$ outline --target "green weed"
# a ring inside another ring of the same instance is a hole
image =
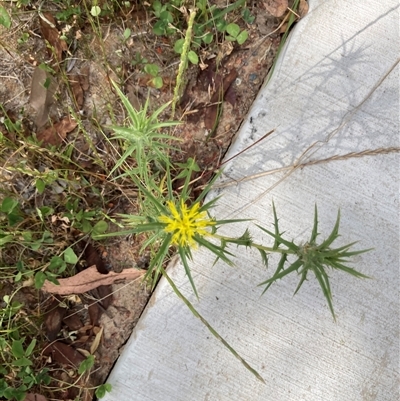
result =
[[[111,127],[115,133],[112,139],[122,139],[124,152],[116,163],[110,174],[124,165],[128,158],[132,158],[136,163],[135,168],[128,164],[128,170],[129,174],[134,174],[138,176],[141,181],[147,184],[152,180],[150,171],[152,163],[158,162],[167,167],[170,163],[168,155],[168,151],[171,147],[168,141],[173,141],[177,139],[167,134],[162,133],[160,130],[180,124],[174,121],[169,121],[161,122],[159,119],[160,114],[170,105],[170,102],[163,105],[150,115],[148,115],[149,101],[148,97],[145,104],[141,110],[136,110],[130,103],[128,99],[113,81],[113,85],[119,96],[128,115],[128,124],[126,127],[116,126]]]
[[[240,360],[247,369],[263,382],[262,377],[218,334],[176,287],[163,267],[171,249],[176,249],[195,294],[198,298],[198,293],[192,276],[189,263],[193,259],[192,251],[198,247],[204,247],[216,256],[215,262],[219,259],[232,267],[235,256],[228,245],[257,249],[260,255],[261,263],[267,267],[270,254],[282,255],[273,276],[259,284],[266,286],[263,293],[275,282],[292,273],[300,275],[300,281],[295,291],[296,294],[311,271],[320,285],[334,319],[335,317],[332,301],[332,297],[327,270],[331,269],[340,270],[358,278],[368,277],[347,266],[350,258],[369,250],[349,251],[354,243],[337,248],[332,247],[333,242],[339,237],[339,213],[335,226],[327,239],[318,243],[318,214],[315,206],[314,226],[308,243],[301,245],[284,239],[279,229],[276,211],[273,204],[274,232],[258,225],[256,226],[273,238],[274,244],[270,246],[254,242],[248,229],[239,237],[229,237],[218,234],[218,230],[223,226],[245,221],[243,220],[217,220],[212,217],[211,211],[218,198],[206,202],[205,198],[217,176],[207,185],[199,196],[193,200],[190,193],[190,181],[193,171],[197,171],[198,167],[194,160],[190,159],[176,178],[172,178],[168,167],[165,179],[166,186],[165,190],[154,185],[151,190],[131,175],[143,196],[153,203],[155,213],[151,215],[120,215],[126,229],[117,233],[105,234],[101,237],[147,233],[149,238],[146,245],[156,245],[158,249],[149,266],[145,278],[152,278],[153,288],[161,275],[166,278],[179,298],[183,300],[195,316],[203,322],[214,336],[224,344],[234,356]],[[184,183],[178,197],[173,190],[173,181],[182,178]],[[289,262],[290,257],[294,257],[294,261]]]

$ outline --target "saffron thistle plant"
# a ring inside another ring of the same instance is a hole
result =
[[[198,165],[190,158],[185,168],[175,179],[184,177],[185,181],[179,196],[174,195],[171,175],[168,167],[165,179],[166,186],[165,193],[162,186],[153,186],[152,190],[144,186],[135,176],[131,175],[143,196],[153,203],[156,215],[152,216],[120,215],[127,230],[116,233],[101,235],[99,237],[148,233],[148,239],[143,246],[158,244],[158,250],[151,262],[145,277],[151,278],[154,287],[161,274],[165,277],[177,295],[206,326],[215,337],[220,340],[243,365],[263,382],[262,377],[221,337],[197,311],[187,298],[181,293],[164,269],[164,264],[172,248],[176,248],[197,299],[198,295],[191,273],[189,262],[192,258],[192,249],[204,246],[216,256],[216,261],[220,259],[229,265],[233,265],[233,254],[228,246],[253,248],[258,250],[263,264],[268,267],[269,254],[277,253],[282,256],[272,277],[262,282],[259,286],[265,286],[263,293],[275,282],[292,273],[300,274],[300,281],[295,291],[295,295],[310,273],[314,274],[321,287],[333,317],[335,320],[328,270],[339,270],[360,278],[368,277],[346,265],[351,257],[369,250],[349,251],[354,243],[333,249],[332,244],[339,236],[340,212],[338,216],[334,228],[326,240],[317,244],[318,230],[318,212],[315,206],[314,224],[309,241],[304,244],[296,244],[283,238],[279,229],[277,213],[273,204],[274,232],[259,225],[256,226],[275,240],[272,246],[268,246],[254,242],[248,229],[239,237],[229,237],[218,234],[220,227],[245,220],[217,220],[211,216],[210,211],[219,198],[204,202],[204,198],[211,188],[216,176],[196,199],[191,199],[189,187],[192,172],[198,170]]]
[[[124,108],[127,112],[128,116],[128,122],[127,126],[111,126],[115,133],[112,139],[122,139],[124,142],[124,152],[111,171],[110,175],[124,164],[129,156],[136,162],[136,168],[129,167],[129,174],[136,174],[142,181],[146,182],[150,179],[149,174],[149,168],[151,163],[156,161],[165,165],[169,165],[168,151],[172,149],[169,142],[178,140],[178,138],[162,133],[162,129],[174,126],[180,122],[172,121],[159,122],[159,115],[169,106],[171,102],[164,104],[150,115],[148,115],[149,101],[148,97],[144,105],[140,110],[136,110],[117,85],[112,81],[114,87],[123,104]]]
[[[231,260],[232,254],[224,246],[220,246],[210,241],[211,237],[215,237],[218,229],[221,225],[234,223],[243,220],[215,220],[210,216],[209,211],[218,199],[218,197],[204,204],[202,202],[217,177],[209,183],[197,199],[191,201],[189,188],[190,180],[193,171],[197,171],[199,168],[193,159],[189,159],[184,169],[175,179],[186,178],[178,199],[174,194],[172,178],[168,166],[166,176],[166,193],[156,185],[152,185],[152,190],[146,187],[133,175],[129,175],[135,182],[143,196],[152,203],[153,211],[152,216],[121,215],[123,224],[128,230],[96,236],[96,240],[108,236],[137,234],[149,232],[148,240],[144,243],[143,248],[153,245],[158,243],[158,251],[150,263],[145,279],[151,277],[154,288],[158,280],[165,260],[173,246],[177,249],[194,292],[198,296],[196,288],[189,267],[188,261],[192,259],[192,250],[200,246],[204,246],[229,265],[234,265]]]

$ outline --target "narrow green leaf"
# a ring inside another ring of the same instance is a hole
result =
[[[318,215],[317,204],[315,204],[314,221],[314,223],[310,239],[310,244],[315,244],[318,234],[319,236],[318,229]]]
[[[320,285],[324,295],[326,299],[330,310],[333,317],[334,321],[336,321],[336,317],[334,311],[332,301],[332,297],[330,291],[330,290],[326,285],[324,278],[321,273],[320,269],[314,267],[313,271]]]
[[[370,279],[371,277],[368,276],[361,273],[354,269],[344,265],[336,261],[331,260],[326,263],[332,267],[341,270],[354,276],[354,277]]]
[[[260,253],[261,258],[264,265],[268,268],[268,256],[266,252],[262,249],[257,248]]]
[[[294,293],[295,296],[297,292],[298,292],[301,287],[303,283],[307,278],[308,269],[306,267],[301,274],[301,278],[299,283]]]
[[[220,22],[220,21],[224,22],[225,21],[221,18],[224,16],[234,10],[239,9],[239,6],[240,7],[245,4],[246,0],[239,0],[234,3],[229,5],[229,6],[224,8],[221,10],[216,10],[214,15],[213,13],[213,17],[203,24],[199,26],[200,29],[214,24],[216,22]]]
[[[276,270],[272,278],[279,274],[284,268],[287,258],[287,254],[283,253],[281,257]],[[262,293],[262,295],[268,290],[275,280],[269,279],[273,281],[271,281],[268,283],[266,287]],[[262,283],[258,285],[261,285],[265,283]]]
[[[257,285],[259,286],[271,283],[280,279],[281,279],[287,275],[299,269],[303,264],[303,262],[299,259],[298,259],[286,269],[276,274],[274,274],[274,276],[267,280]]]
[[[153,289],[158,280],[159,273],[162,267],[162,264],[165,258],[168,253],[171,243],[172,238],[172,234],[167,234],[157,253],[153,258],[148,268],[148,270],[144,278],[149,278],[152,273],[155,267],[157,269],[153,278],[152,289]]]
[[[336,221],[333,229],[331,233],[327,239],[320,244],[319,249],[323,250],[323,249],[327,248],[337,239],[339,235],[338,234],[340,222],[340,210],[339,208]]]
[[[276,210],[274,202],[272,204],[273,210],[274,222],[275,240],[274,239],[273,249],[278,249],[278,248],[280,244],[279,237],[280,239],[282,234],[283,236],[283,233],[280,233],[279,228],[279,220],[277,216]]]
[[[12,365],[15,366],[23,367],[24,366],[29,366],[33,364],[32,361],[25,357],[23,357],[19,359],[12,362]]]
[[[276,236],[276,234],[262,227],[263,226],[255,225],[260,229],[268,234],[278,241],[278,242],[283,244],[289,248],[287,249],[292,251],[292,253],[297,253],[297,252],[299,249],[299,247],[292,242],[287,241],[283,239],[280,235],[278,236]]]
[[[212,252],[219,258],[229,265],[233,267],[233,263],[226,255],[234,256],[233,254],[224,249],[213,244],[202,237],[195,234],[194,239],[198,244],[199,244],[205,247]]]
[[[265,384],[264,380],[259,373],[246,362],[229,344],[224,338],[219,335],[217,331],[213,328],[203,316],[199,314],[199,313],[185,296],[181,293],[167,273],[164,268],[161,268],[161,272],[171,286],[175,293],[186,305],[195,317],[200,319],[201,321],[216,338],[241,362],[245,367],[248,370],[258,379]]]
[[[34,337],[31,342],[27,348],[25,352],[25,356],[29,357],[33,351],[36,345],[36,341],[37,341]]]
[[[179,247],[178,249],[181,260],[184,266],[185,271],[193,290],[195,295],[196,295],[197,299],[199,299],[198,293],[196,288],[192,277],[190,268],[188,264],[186,252],[184,247]]]
[[[136,127],[139,125],[138,112],[132,105],[129,100],[123,93],[118,86],[112,79],[111,82],[112,83],[124,106],[124,107],[127,111],[129,116]]]
[[[221,170],[217,172],[213,172],[215,173],[214,177],[210,180],[206,186],[201,192],[199,196],[197,197],[196,202],[201,202],[204,198],[209,192],[215,182],[220,176],[222,172],[222,170]]]

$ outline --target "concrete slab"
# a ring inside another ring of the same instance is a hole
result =
[[[298,278],[289,277],[273,286],[263,297],[257,284],[270,277],[254,252],[240,252],[234,268],[218,263],[213,267],[214,258],[204,249],[197,250],[191,267],[200,296],[200,302],[196,302],[179,261],[168,270],[181,290],[213,326],[264,378],[266,385],[256,379],[217,341],[176,296],[165,281],[161,281],[108,380],[114,390],[103,399],[109,401],[259,400],[312,401],[331,400],[393,401],[399,397],[399,154],[388,148],[399,147],[399,6],[397,0],[353,2],[342,0],[310,0],[310,13],[296,27],[281,57],[271,81],[261,91],[228,157],[237,153],[274,128],[273,134],[229,163],[212,196],[223,195],[213,213],[219,218],[254,218],[268,228],[272,223],[272,199],[276,205],[280,222],[288,237],[302,241],[308,238],[312,223],[314,203],[318,203],[321,235],[327,236],[335,221],[337,209],[341,207],[342,217],[340,245],[359,239],[359,248],[375,247],[375,251],[355,257],[354,267],[374,279],[358,280],[339,273],[332,274],[331,282],[338,322],[334,323],[317,282],[310,278],[296,296],[292,297]],[[249,225],[256,240],[268,240],[250,224],[240,223],[226,234],[240,235]],[[298,162],[310,164],[297,168],[292,166]],[[310,163],[328,158],[332,160],[315,164]]]

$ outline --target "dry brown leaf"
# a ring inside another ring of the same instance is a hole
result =
[[[51,105],[54,103],[54,94],[57,88],[57,84],[53,78],[50,74],[39,67],[36,67],[32,77],[30,98],[29,101],[30,105],[38,112],[35,118],[35,123],[38,128],[43,127],[47,122]]]
[[[100,343],[103,333],[104,328],[102,326],[96,335],[95,338],[90,347],[90,354],[94,354],[98,348],[100,344]]]
[[[42,147],[49,145],[55,146],[59,146],[66,137],[67,133],[71,132],[77,125],[77,122],[69,116],[64,118],[50,127],[42,131],[37,134],[37,138],[39,142],[42,142]]]
[[[49,345],[43,350],[43,354],[47,356],[51,355],[53,360],[58,363],[75,367],[78,367],[79,365],[85,358],[82,354],[69,345],[62,342],[54,342]]]
[[[54,341],[57,337],[57,336],[61,329],[63,319],[67,311],[65,307],[60,306],[60,300],[54,299],[48,308],[48,312],[46,313],[45,322],[46,336],[50,341]]]
[[[237,77],[237,73],[236,69],[232,69],[229,74],[224,77],[222,84],[219,85],[211,98],[211,106],[206,109],[205,114],[205,125],[206,129],[210,130],[214,129],[217,122],[218,115],[218,111],[221,106],[219,103],[223,100],[226,93],[229,88],[236,78]]]
[[[267,11],[273,16],[278,17],[278,18],[283,16],[288,7],[288,0],[264,0],[263,3]]]
[[[63,321],[66,325],[70,331],[76,331],[83,327],[83,324],[80,318],[75,313],[68,316],[64,317]]]
[[[47,398],[40,394],[32,393],[28,393],[24,399],[23,401],[47,401]]]
[[[100,255],[98,251],[92,244],[88,243],[87,244],[85,248],[84,255],[84,257],[86,262],[86,266],[91,266],[95,265],[99,273],[103,274],[107,274],[110,272],[109,271],[104,260]]]
[[[68,75],[68,78],[75,101],[78,110],[82,109],[84,102],[84,92],[89,89],[89,72],[90,70],[88,66],[81,69],[81,74],[72,74]]]
[[[41,30],[43,37],[48,43],[50,45],[50,49],[48,46],[48,52],[51,57],[55,56],[56,62],[57,62],[56,67],[58,67],[58,63],[62,61],[62,52],[68,50],[66,42],[60,39],[59,32],[56,27],[56,22],[52,14],[48,12],[44,12],[40,18],[40,22]]]
[[[100,303],[96,302],[89,305],[88,310],[90,321],[93,326],[98,324],[99,322],[99,320],[103,312],[103,310],[99,304]],[[99,289],[101,287],[100,285]]]
[[[92,292],[95,297],[96,298],[100,300],[100,304],[102,305],[104,309],[107,309],[111,304],[113,300],[112,291],[112,290],[111,286],[107,285],[108,286],[100,286],[96,289],[95,293],[94,291]]]
[[[302,18],[308,13],[309,7],[308,2],[305,0],[300,0],[298,8],[298,13],[300,17],[301,18]]]
[[[74,97],[75,103],[78,110],[81,110],[84,102],[84,92],[80,82],[79,75],[75,74],[71,74],[67,76],[70,84],[71,90]]]
[[[89,89],[90,85],[90,81],[89,77],[90,73],[90,67],[88,64],[80,69],[79,79],[81,86],[84,91],[86,91]]]
[[[56,285],[46,280],[42,288],[43,291],[55,294],[63,295],[84,293],[100,286],[101,285],[109,285],[121,280],[133,280],[142,277],[146,272],[145,270],[127,269],[124,270],[120,273],[110,272],[107,275],[101,274],[97,271],[96,266],[91,266],[72,277],[64,279],[58,279],[60,285]]]

